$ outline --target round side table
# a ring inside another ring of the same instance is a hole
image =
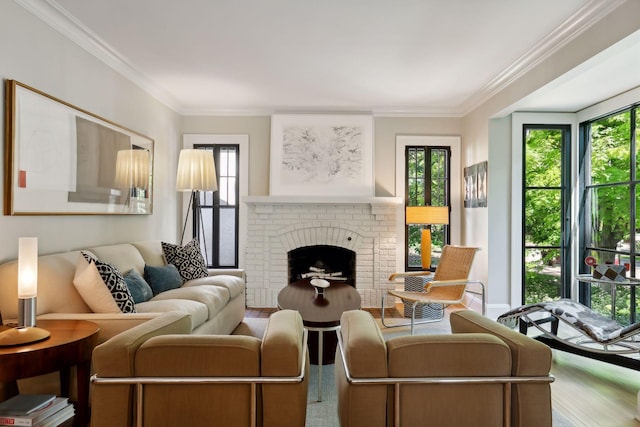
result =
[[[47,330],[51,333],[50,337],[42,341],[18,346],[0,347],[0,382],[4,384],[4,395],[0,399],[4,400],[18,393],[16,380],[41,375],[53,372],[60,371],[61,396],[69,397],[70,374],[70,368],[76,365],[77,373],[77,393],[76,414],[74,418],[74,425],[86,427],[89,421],[89,392],[90,370],[92,352],[97,343],[99,329],[98,325],[92,322],[80,320],[38,320],[37,326]]]

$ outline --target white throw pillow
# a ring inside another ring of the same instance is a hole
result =
[[[74,285],[85,302],[91,309],[94,313],[117,313],[121,312],[111,293],[105,284],[93,261],[88,262],[81,254],[77,262],[75,275],[73,281]]]

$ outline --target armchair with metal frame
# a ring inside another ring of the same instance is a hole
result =
[[[429,271],[415,271],[392,274],[388,280],[393,282],[399,278],[433,275],[433,281],[426,282],[423,291],[411,291],[389,290],[382,298],[381,322],[386,327],[394,327],[411,325],[411,334],[414,335],[414,326],[417,324],[430,323],[442,320],[444,316],[444,308],[449,305],[462,304],[466,293],[481,295],[482,307],[482,314],[485,315],[485,288],[482,282],[468,279],[469,274],[475,254],[480,248],[445,245],[434,274]],[[387,295],[399,298],[406,304],[411,304],[411,319],[410,323],[390,324],[385,323],[384,311]],[[416,322],[415,318],[416,306],[425,304],[430,305],[437,305],[441,307],[439,318],[424,320]],[[480,290],[470,289],[466,286],[470,284],[480,284]]]

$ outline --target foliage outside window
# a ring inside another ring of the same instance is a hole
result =
[[[450,151],[448,147],[410,146],[406,148],[406,206],[448,206],[450,190],[450,169],[449,165]],[[408,270],[415,269],[421,269],[421,255],[420,251],[421,233],[424,225],[410,224],[406,227],[407,238],[406,261]],[[449,242],[449,225],[430,225],[432,236],[432,265],[437,265],[442,247]]]
[[[564,236],[565,232],[563,219],[568,211],[565,204],[567,188],[566,184],[568,167],[565,163],[570,128],[566,126],[525,125],[524,129],[523,228],[524,253],[523,284],[523,303],[531,303],[558,299],[566,295],[568,286],[567,273],[563,267],[566,250]]]
[[[594,256],[598,263],[608,263],[624,265],[628,268],[627,276],[638,277],[638,265],[637,258],[639,253],[640,223],[637,213],[638,199],[640,195],[638,188],[639,171],[638,152],[639,123],[637,106],[590,122],[583,125],[582,130],[584,146],[584,169],[583,178],[584,210],[581,221],[583,237],[582,246],[582,256]],[[635,291],[633,287],[621,286],[615,287],[616,297],[616,306],[612,307],[610,285],[603,285],[583,283],[581,290],[581,300],[603,315],[611,315],[613,311],[616,319],[623,324],[635,322],[637,308]],[[590,272],[585,265],[583,272]]]

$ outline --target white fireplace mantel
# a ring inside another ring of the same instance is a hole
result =
[[[360,204],[381,205],[401,205],[403,202],[402,198],[394,197],[340,196],[247,196],[242,199],[243,202],[251,205],[270,204]]]
[[[363,307],[379,307],[382,295],[393,285],[386,279],[397,270],[397,250],[398,220],[403,217],[403,199],[394,197],[340,196],[250,196],[240,199],[246,206],[248,225],[245,268],[247,284],[246,289],[247,307],[276,307],[278,292],[289,283],[288,254],[291,250],[301,247],[324,245],[340,247],[354,251],[356,255],[355,286],[361,297]]]

